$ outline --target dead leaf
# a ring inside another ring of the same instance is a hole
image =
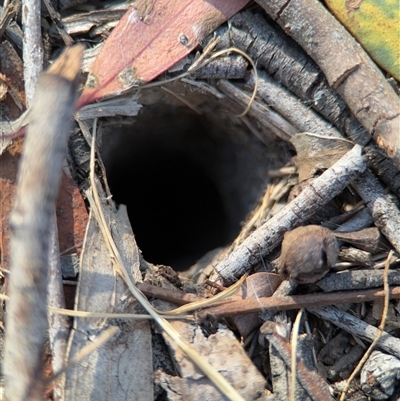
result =
[[[344,155],[348,151],[354,146],[350,141],[342,140],[341,138],[323,137],[310,133],[304,132],[292,136],[291,141],[297,150],[298,159],[299,183],[314,176],[317,171],[321,170],[325,170],[330,167]]]
[[[254,400],[264,391],[265,379],[253,364],[240,343],[229,329],[220,325],[217,332],[207,337],[203,334],[201,328],[189,323],[176,321],[171,324],[196,349],[198,353],[223,375],[246,400]],[[165,340],[172,351],[174,360],[182,377],[174,377],[160,371],[156,372],[156,381],[167,391],[169,399],[180,400],[208,400],[221,401],[226,399],[216,388],[195,366],[168,336],[164,335]]]
[[[137,2],[124,16],[109,37],[91,67],[85,88],[78,102],[78,108],[107,96],[115,95],[130,88],[150,81],[168,69],[183,58],[195,48],[203,38],[232,16],[247,4],[248,0],[179,0],[174,1],[164,0],[142,0]]]

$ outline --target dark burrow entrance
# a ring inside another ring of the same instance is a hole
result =
[[[203,115],[199,116],[184,109],[174,109],[164,106],[143,112],[133,125],[117,127],[107,130],[103,138],[102,152],[110,188],[116,203],[127,205],[128,213],[137,242],[146,260],[155,264],[169,265],[178,270],[186,269],[208,251],[229,244],[239,232],[241,223],[251,209],[265,184],[257,176],[258,161],[251,149],[251,144],[244,145],[243,139],[222,126],[217,127]]]

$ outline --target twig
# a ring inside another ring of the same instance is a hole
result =
[[[314,179],[297,197],[274,216],[253,232],[243,243],[216,266],[212,280],[217,281],[219,277],[223,279],[225,285],[234,281],[234,277],[239,277],[258,263],[260,258],[270,253],[280,242],[285,232],[294,228],[311,216],[331,199],[338,194],[366,168],[366,162],[361,153],[361,147],[357,145],[348,152],[336,163],[319,177]]]
[[[227,302],[218,306],[212,306],[199,311],[197,315],[199,319],[204,319],[211,318],[215,320],[230,316],[235,316],[247,313],[261,312],[265,309],[273,310],[277,311],[304,308],[313,308],[310,310],[314,313],[314,306],[338,305],[341,304],[365,302],[380,299],[385,296],[384,290],[375,290],[352,291],[328,293],[318,293],[303,295],[295,295],[289,296],[248,299],[237,301]],[[390,299],[400,299],[400,287],[395,287],[390,290]]]
[[[10,400],[33,399],[42,399],[44,386],[43,373],[43,357],[44,345],[48,327],[47,314],[47,295],[48,259],[50,242],[50,225],[56,202],[69,130],[74,110],[77,84],[77,76],[79,72],[82,47],[77,46],[66,50],[47,72],[40,77],[37,91],[31,113],[33,117],[29,126],[23,154],[18,174],[18,184],[16,198],[10,218],[11,234],[11,270],[9,290],[10,299],[7,306],[7,323],[4,364],[6,375],[6,398]]]
[[[265,71],[288,90],[298,96],[301,101],[315,110],[336,126],[341,132],[345,132],[354,142],[363,145],[369,142],[371,137],[349,111],[344,101],[329,85],[318,67],[289,36],[285,35],[276,25],[260,13],[254,13],[249,10],[237,14],[231,19],[229,28],[222,34],[221,42],[231,41],[239,48],[247,52],[259,68]]]
[[[26,102],[27,108],[31,105],[36,89],[40,73],[43,67],[43,52],[41,30],[41,4],[40,0],[23,0],[22,5],[22,22],[24,34],[23,37],[23,47],[24,75]]]

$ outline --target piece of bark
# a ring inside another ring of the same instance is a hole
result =
[[[212,60],[207,64],[199,69],[190,74],[191,77],[198,79],[243,79],[247,73],[248,61],[241,56],[235,56],[222,56],[219,58]]]
[[[105,42],[101,42],[94,46],[85,50],[83,54],[82,67],[82,72],[89,72],[90,68]]]
[[[224,375],[245,400],[256,400],[264,390],[265,379],[253,364],[244,351],[242,346],[230,330],[220,325],[217,332],[206,337],[198,326],[191,324],[176,321],[171,323],[174,327],[210,364]],[[181,376],[181,378],[169,376],[164,373],[158,373],[157,380],[167,392],[169,399],[201,401],[206,400],[221,401],[226,400],[210,381],[193,364],[168,336],[164,335],[164,339],[171,350]]]
[[[9,290],[10,299],[7,306],[7,326],[5,352],[6,396],[8,400],[42,399],[44,392],[43,367],[44,344],[48,330],[47,313],[47,292],[48,260],[50,241],[50,224],[58,193],[66,144],[75,106],[76,92],[82,47],[78,46],[67,50],[53,65],[50,70],[40,77],[38,88],[32,108],[33,119],[29,127],[18,175],[18,188],[15,202],[10,219],[11,233],[11,272]]]
[[[173,303],[180,305],[184,305],[191,302],[195,302],[205,299],[195,294],[189,293],[176,289],[170,289],[157,286],[146,283],[139,283],[138,286],[139,290],[149,297],[153,297],[167,301]]]
[[[60,254],[64,256],[74,253],[80,255],[85,235],[88,219],[88,212],[86,208],[85,202],[81,194],[77,185],[71,177],[64,173],[62,177],[61,186],[58,200],[56,206],[56,211]]]
[[[183,0],[172,2],[161,0],[151,3],[146,0],[140,0],[135,3],[125,14],[111,33],[94,62],[89,73],[87,82],[78,101],[78,108],[105,97],[120,94],[134,87],[153,80],[195,49],[201,40],[246,5],[249,0],[238,0],[227,2],[216,0],[205,1],[201,0],[189,1]],[[158,63],[148,62],[154,57],[158,58]],[[133,43],[129,40],[132,36],[137,38]]]
[[[142,107],[142,104],[137,103],[136,98],[128,97],[119,97],[111,100],[100,102],[101,103],[90,104],[81,108],[76,114],[76,118],[80,120],[85,120],[104,117],[123,116],[136,116],[139,112]]]
[[[258,0],[258,2],[272,18],[291,36],[295,39],[319,66],[324,73],[330,86],[334,88],[343,98],[354,115],[374,138],[379,147],[383,148],[393,160],[396,166],[400,168],[400,147],[397,139],[400,122],[400,102],[397,96],[378,68],[355,40],[318,0],[292,0],[288,2],[284,0]]]
[[[59,34],[63,41],[66,46],[70,46],[74,43],[73,39],[69,36],[61,22],[57,13],[53,6],[52,2],[49,0],[43,0],[43,1],[50,16]]]
[[[107,327],[115,325],[120,327],[121,331],[119,335],[111,340],[110,344],[99,348],[79,364],[73,366],[66,374],[64,393],[64,399],[69,400],[119,400],[134,399],[140,401],[153,401],[152,362],[151,337],[149,321],[123,321],[108,319],[75,319],[69,342],[68,359],[72,359],[79,350],[96,339]],[[81,261],[79,280],[75,305],[75,309],[96,312],[122,312],[139,313],[138,304],[130,302],[126,297],[127,288],[121,277],[115,273],[108,249],[104,241],[103,235],[93,215],[91,215],[86,235]],[[139,252],[129,222],[125,207],[121,206],[117,212],[113,206],[102,205],[106,218],[110,222],[112,234],[125,265],[131,267],[130,275],[134,283],[141,280]],[[100,193],[101,200],[105,198],[104,193]]]
[[[22,23],[24,35],[23,36],[23,49],[24,71],[25,92],[26,98],[26,103],[28,107],[31,105],[36,89],[40,73],[43,67],[43,50],[41,30],[41,4],[40,0],[22,0]]]
[[[113,21],[116,25],[130,7],[130,3],[118,3],[115,5],[107,8],[106,10],[102,9],[96,9],[88,12],[80,13],[74,13],[61,19],[61,22],[65,30],[68,35],[76,35],[86,33],[94,27],[107,22]],[[56,27],[53,27],[54,30]]]
[[[241,287],[238,294],[236,294],[231,298],[236,300],[240,297],[243,299],[253,298],[257,299],[260,297],[268,297],[273,294],[281,282],[281,278],[276,274],[265,272],[261,272],[250,275]],[[258,314],[245,314],[245,315],[233,317],[233,320],[239,332],[244,339],[258,326],[261,324]]]
[[[19,54],[22,54],[23,46],[23,33],[21,29],[18,24],[14,21],[10,21],[10,22],[6,28],[4,34],[5,38],[12,44],[15,49],[18,49]],[[4,10],[4,9],[1,5],[0,8],[0,14],[3,14]]]
[[[374,341],[379,331],[376,327],[370,325],[348,313],[344,312],[333,306],[327,306],[323,307],[311,307],[307,310],[320,318],[328,321],[340,328],[350,333],[355,336],[370,342]],[[377,344],[377,347],[397,357],[400,357],[400,339],[392,336],[385,331]]]
[[[284,296],[290,295],[295,292],[295,291],[298,286],[298,284],[291,280],[284,280],[272,295],[273,298],[282,297],[286,297]],[[261,320],[265,322],[268,321],[273,321],[274,317],[280,312],[277,310],[267,309],[263,309],[260,315]]]
[[[53,0],[53,5],[56,9],[58,11],[67,9],[85,2],[85,0]]]
[[[18,13],[18,5],[13,2],[8,2],[6,7],[0,9],[0,38],[2,37],[10,22],[15,18]]]
[[[8,41],[3,41],[0,46],[0,71],[7,77],[7,81],[9,88],[9,94],[13,99],[15,103],[21,111],[25,108],[25,97],[23,81],[23,64],[18,54],[12,46]],[[12,118],[15,116],[9,116],[8,114],[7,118]]]
[[[257,229],[232,252],[216,266],[212,279],[216,281],[221,278],[225,284],[233,282],[235,277],[239,277],[258,263],[262,257],[270,253],[280,242],[285,232],[294,228],[312,216],[321,207],[338,194],[366,168],[365,160],[362,156],[360,146],[356,146],[320,176],[316,178],[302,191],[300,195],[269,220]]]
[[[8,41],[3,41],[0,45],[0,71],[7,79],[8,89],[6,98],[2,100],[0,112],[1,116],[0,121],[0,155],[3,154],[4,150],[8,147],[14,138],[14,133],[20,128],[17,123],[17,127],[14,126],[14,120],[18,120],[21,115],[21,110],[23,110],[25,106],[25,97],[23,81],[23,63],[16,51]]]
[[[398,380],[400,379],[400,360],[392,355],[389,355],[376,350],[373,351],[361,370],[361,374],[360,381],[361,387],[365,394],[373,399],[387,399],[393,395],[398,384]]]
[[[320,351],[318,355],[318,360],[322,362],[324,365],[331,366],[344,354],[345,350],[349,343],[349,335],[344,331],[340,331],[337,335],[326,344]]]

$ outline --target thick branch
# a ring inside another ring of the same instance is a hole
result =
[[[79,46],[66,51],[59,61],[53,64],[51,71],[42,75],[39,80],[38,87],[32,109],[32,118],[29,126],[21,163],[18,174],[18,187],[14,207],[10,217],[11,235],[11,272],[9,290],[10,299],[7,305],[7,316],[5,353],[6,399],[11,400],[38,400],[43,399],[44,382],[43,377],[43,354],[48,325],[47,316],[47,287],[49,247],[51,243],[51,224],[58,192],[69,129],[75,107],[76,77],[79,70],[82,47]]]

